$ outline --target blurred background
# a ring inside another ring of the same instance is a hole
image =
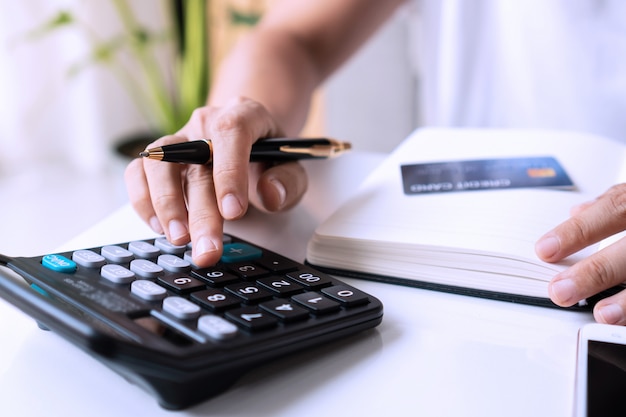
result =
[[[179,127],[192,109],[202,104],[210,86],[212,73],[241,34],[250,29],[275,1],[268,0],[112,0],[93,2],[82,0],[22,0],[0,3],[0,252],[12,255],[33,255],[49,252],[128,202],[122,175],[126,164],[146,143]],[[406,57],[410,39],[407,10],[401,10],[356,57],[317,92],[304,135],[325,135],[353,142],[356,149],[369,152],[388,152],[415,128],[415,80]],[[361,122],[365,120],[378,120],[376,124]]]

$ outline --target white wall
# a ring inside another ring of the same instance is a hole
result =
[[[415,77],[411,72],[407,53],[409,40],[408,16],[401,10],[384,28],[335,75],[326,84],[324,89],[326,110],[325,119],[327,134],[331,137],[352,142],[355,149],[383,152],[390,151],[415,128],[417,121],[417,112],[415,107],[416,89]]]

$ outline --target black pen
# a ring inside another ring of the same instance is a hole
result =
[[[307,159],[324,159],[337,156],[351,149],[351,143],[325,138],[307,138],[299,139],[277,138],[259,139],[253,144],[250,157],[250,162],[276,162]],[[140,153],[141,157],[167,162],[173,162],[189,164],[211,164],[213,151],[211,140],[196,140],[147,149]]]

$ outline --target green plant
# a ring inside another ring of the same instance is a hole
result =
[[[68,10],[61,10],[57,14],[29,33],[29,39],[36,39],[59,30],[72,28],[84,32],[91,45],[90,54],[69,69],[69,76],[76,76],[91,65],[104,65],[109,68],[157,131],[164,134],[174,132],[184,125],[195,108],[204,105],[208,94],[210,74],[208,53],[207,0],[185,0],[171,2],[171,26],[160,32],[152,32],[140,24],[129,4],[129,0],[111,0],[121,21],[123,32],[108,39],[98,39],[85,22],[81,22],[75,14]],[[171,67],[165,72],[158,65],[156,52],[157,48],[165,46],[166,42],[175,42],[177,53]],[[119,59],[119,55],[124,53],[131,57],[135,62],[130,68]],[[170,73],[174,75],[174,88],[168,87],[173,84],[167,80]]]

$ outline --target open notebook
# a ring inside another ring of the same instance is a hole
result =
[[[594,198],[625,178],[624,168],[626,146],[602,137],[578,133],[530,130],[491,130],[423,129],[413,133],[368,177],[353,196],[317,228],[307,247],[307,263],[334,274],[538,305],[554,306],[548,298],[547,283],[556,273],[598,248],[590,247],[557,264],[541,262],[534,253],[534,244],[540,236],[567,218],[571,207]],[[526,182],[513,178],[521,169],[531,178]]]

